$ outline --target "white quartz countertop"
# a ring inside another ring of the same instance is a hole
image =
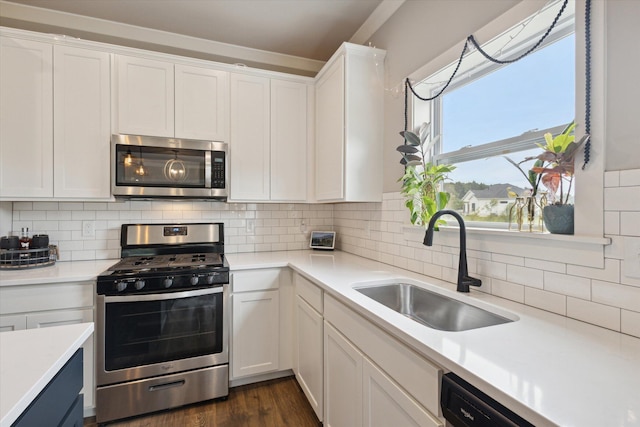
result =
[[[428,358],[460,376],[537,426],[613,427],[640,426],[640,339],[581,322],[486,294],[473,289],[467,294],[455,292],[455,285],[342,252],[293,252],[230,254],[227,258],[233,270],[289,266],[320,286],[328,293]],[[461,332],[439,331],[419,324],[366,297],[353,289],[354,284],[372,281],[393,281],[397,278],[445,293],[454,298],[518,319],[511,323]]]
[[[91,335],[94,329],[94,323],[84,323],[46,328],[14,331],[0,333],[0,427],[9,427],[23,412],[66,363]]]
[[[77,261],[60,261],[51,266],[42,267],[30,269],[0,270],[0,286],[7,286],[54,283],[61,282],[73,282],[95,280],[98,275],[117,262],[117,258],[107,260]]]
[[[581,322],[486,294],[473,289],[469,294],[455,293],[455,285],[350,254],[337,251],[286,251],[232,254],[226,254],[232,271],[261,268],[290,267],[322,287],[326,292],[444,368],[455,373],[538,426],[553,425],[583,427],[615,427],[640,426],[640,339]],[[367,281],[391,281],[401,278],[461,300],[519,319],[511,323],[461,332],[438,331],[419,324],[377,303],[353,289],[355,284]],[[43,269],[0,273],[0,286],[55,282],[91,280],[118,260],[59,262],[46,273]]]

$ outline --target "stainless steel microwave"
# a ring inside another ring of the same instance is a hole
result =
[[[115,197],[132,198],[193,198],[226,201],[228,190],[227,144],[221,142],[142,136],[120,134],[111,136],[112,193]]]

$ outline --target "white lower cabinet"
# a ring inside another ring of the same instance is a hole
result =
[[[95,282],[78,282],[76,283],[54,283],[43,285],[25,285],[4,287],[0,288],[0,331],[53,327],[55,326],[90,322],[94,322],[94,304]],[[92,415],[94,408],[95,383],[94,378],[94,334],[83,343],[84,354],[83,379],[83,388],[85,415]]]
[[[439,417],[439,380],[442,374],[442,370],[360,316],[333,298],[324,294],[324,348],[325,425],[333,427],[381,426],[410,426],[443,427],[445,423]]]
[[[325,403],[325,417],[324,422],[326,426],[331,427],[345,426],[358,427],[363,425],[362,411],[363,405],[363,364],[364,358],[361,352],[349,342],[329,324],[325,322],[324,329],[324,359],[325,363],[324,376],[325,392],[326,396]]]
[[[266,379],[265,375],[280,376],[293,368],[292,351],[293,325],[293,288],[291,282],[291,273],[290,269],[269,268],[232,272],[231,321],[230,380],[237,385],[260,381]]]
[[[313,309],[299,294],[296,298],[295,321],[297,325],[295,359],[295,374],[297,380],[319,420],[323,421],[323,321],[322,314]]]
[[[378,427],[399,426],[408,427],[412,426],[421,427],[442,427],[443,423],[428,412],[409,395],[395,382],[369,360],[365,359],[363,363],[363,409],[364,427]]]
[[[279,299],[278,290],[271,290],[233,294],[232,299],[233,348],[232,353],[232,377],[236,378],[264,373],[278,370],[279,354]]]

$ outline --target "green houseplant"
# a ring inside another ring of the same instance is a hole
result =
[[[559,234],[574,234],[574,206],[568,202],[573,182],[575,157],[579,148],[589,139],[588,134],[576,142],[574,132],[576,124],[572,122],[555,138],[550,133],[544,134],[546,145],[539,145],[542,150],[541,154],[532,158],[542,162],[542,165],[537,164],[530,170],[540,176],[542,184],[549,190],[549,205],[543,209],[543,216],[545,224],[550,233]]]
[[[405,198],[405,206],[410,210],[410,220],[412,224],[427,227],[430,219],[436,212],[445,208],[450,198],[450,194],[442,189],[442,184],[447,179],[447,174],[456,168],[450,165],[435,165],[427,160],[430,152],[438,139],[430,139],[430,123],[424,123],[415,131],[403,131],[399,133],[405,140],[405,144],[396,147],[402,156],[400,163],[405,166],[405,174],[397,181],[402,182],[401,193]],[[436,224],[443,224],[446,222],[441,220]]]

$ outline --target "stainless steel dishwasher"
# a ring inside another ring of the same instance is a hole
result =
[[[521,417],[453,373],[443,374],[440,402],[444,416],[447,421],[446,426],[461,427],[535,427]]]

